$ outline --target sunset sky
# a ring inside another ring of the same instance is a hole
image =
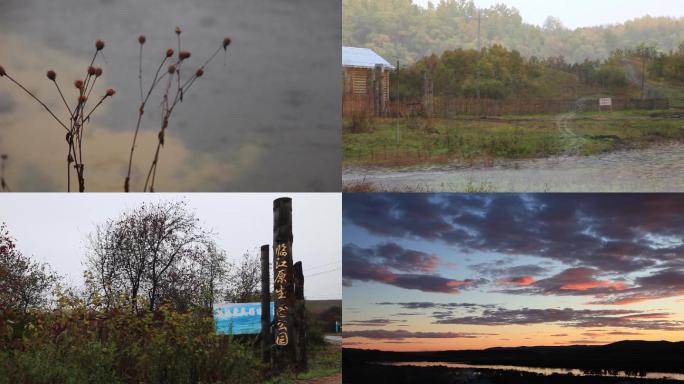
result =
[[[345,347],[403,351],[478,349],[501,346],[604,344],[620,340],[684,341],[684,195],[633,195],[405,194],[345,194],[343,198],[343,282]]]

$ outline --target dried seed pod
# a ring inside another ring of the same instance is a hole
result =
[[[174,52],[174,50],[170,48],[166,50],[166,56],[167,58],[173,56]]]
[[[180,27],[178,26],[176,26],[175,29],[175,33],[178,35],[180,35],[182,31]]]
[[[184,60],[191,57],[191,53],[188,51],[181,51],[180,50],[179,55],[180,60]]]
[[[4,67],[0,66],[0,77],[1,77],[6,75],[6,71],[5,71]]]
[[[102,40],[97,40],[95,45],[97,50],[98,51],[102,50],[105,46],[105,42]]]
[[[96,77],[100,77],[103,73],[103,72],[102,68],[98,67],[96,68],[95,69],[95,75]]]
[[[87,101],[87,97],[85,95],[81,95],[78,100],[79,104],[83,104]]]
[[[53,81],[57,80],[56,79],[56,72],[53,70],[48,70],[47,73],[47,78]]]
[[[143,45],[146,41],[146,37],[144,35],[140,35],[138,38],[138,40],[139,44]]]
[[[230,37],[225,37],[223,40],[223,47],[225,51],[229,45],[230,45],[232,41]]]
[[[74,86],[78,89],[82,90],[84,85],[83,81],[81,80],[77,80],[74,82]]]
[[[196,72],[196,76],[199,77],[200,77],[204,74],[204,70],[201,68],[199,68]]]
[[[115,95],[116,91],[114,89],[110,88],[111,89],[107,89],[106,94],[106,96],[111,97],[114,95]]]
[[[92,66],[91,65],[88,69],[88,74],[92,76],[95,75],[96,71],[96,68]]]
[[[174,65],[170,65],[168,68],[168,73],[170,74],[174,74],[176,71],[176,66]]]

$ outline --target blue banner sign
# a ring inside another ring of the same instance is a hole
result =
[[[217,334],[232,334],[236,335],[243,334],[258,334],[261,330],[261,303],[224,303],[224,304],[214,304],[214,316]],[[270,303],[271,322],[273,320],[274,312],[274,303]]]

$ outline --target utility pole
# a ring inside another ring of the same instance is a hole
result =
[[[478,115],[482,114],[481,113],[481,104],[480,81],[480,72],[481,50],[481,9],[478,9],[478,14],[477,37],[477,69],[476,90],[478,105]]]
[[[642,100],[644,100],[646,95],[645,94],[645,79],[646,59],[646,52],[645,48],[642,54],[642,69],[641,90],[641,96]]]
[[[397,62],[396,71],[396,98],[395,102],[396,106],[395,126],[396,132],[396,144],[399,145],[400,143],[400,132],[399,123],[401,106],[400,97],[400,93],[399,89],[400,81],[399,72],[400,68],[400,64],[398,56],[396,58]]]

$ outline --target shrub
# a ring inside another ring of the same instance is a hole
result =
[[[58,308],[52,311],[35,311],[22,318],[11,319],[5,314],[1,317],[21,326],[20,332],[13,332],[12,343],[4,343],[0,355],[0,383],[126,383],[130,382],[161,383],[216,383],[231,382],[252,383],[261,382],[263,369],[251,347],[229,336],[216,335],[213,319],[204,313],[190,312],[181,313],[164,306],[157,311],[135,313],[127,309],[100,310],[87,307],[76,298],[62,297]]]

